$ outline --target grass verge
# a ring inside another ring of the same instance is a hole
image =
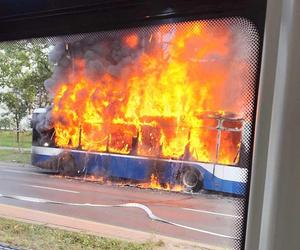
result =
[[[18,146],[16,138],[17,136],[15,131],[6,131],[0,130],[0,146],[13,147],[18,147]],[[31,147],[32,141],[32,132],[30,131],[28,132],[20,132],[20,147],[23,148],[27,148]]]
[[[157,242],[148,241],[144,243],[135,243],[112,239],[75,232],[66,231],[66,230],[50,228],[45,226],[19,222],[9,219],[0,218],[0,242],[8,244],[12,246],[28,249],[42,249],[46,250],[67,249],[104,249],[117,250],[122,249],[127,250],[145,250],[156,249],[165,245],[161,240]]]
[[[23,151],[21,152],[17,150],[11,149],[12,150],[0,149],[0,161],[9,162],[13,162],[30,164],[31,160],[31,152],[27,151],[25,152]]]

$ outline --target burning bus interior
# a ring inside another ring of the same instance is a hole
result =
[[[151,183],[158,183],[157,187],[182,186],[181,190],[196,192],[203,188],[209,190],[242,195],[245,190],[253,108],[254,80],[256,53],[254,48],[258,38],[254,26],[245,19],[234,18],[204,21],[195,21],[70,36],[42,40],[49,43],[49,59],[53,66],[53,75],[44,83],[52,102],[50,107],[37,109],[33,115],[33,164],[43,168],[58,170],[65,175],[86,175]],[[222,186],[225,170],[234,176],[234,185],[226,189],[219,187],[216,191],[213,186]],[[214,184],[207,180],[222,170],[224,175],[217,177]],[[51,157],[47,157],[46,148],[52,149]]]

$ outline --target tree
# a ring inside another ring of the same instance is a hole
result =
[[[48,55],[49,47],[46,43],[36,43],[29,41],[21,41],[16,43],[4,43],[0,48],[0,86],[4,89],[0,95],[0,102],[3,103],[11,114],[17,133],[17,142],[19,143],[20,122],[26,115],[30,114],[35,106],[45,105],[48,103],[47,94],[43,82],[51,76],[51,66],[49,65],[47,55]]]
[[[11,125],[11,119],[10,121],[9,117],[4,117],[0,119],[0,129],[4,129],[5,130],[9,129]]]

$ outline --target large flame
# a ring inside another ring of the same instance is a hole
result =
[[[242,78],[236,75],[243,75],[247,69],[245,60],[241,61],[234,60],[233,31],[227,26],[216,28],[212,31],[204,22],[185,23],[184,28],[169,26],[164,26],[150,34],[131,34],[122,39],[123,46],[127,46],[129,51],[136,54],[133,62],[126,64],[120,71],[119,75],[112,74],[109,67],[97,77],[89,77],[85,72],[88,62],[83,58],[73,56],[69,74],[55,89],[54,105],[52,111],[56,136],[56,144],[62,147],[79,148],[96,151],[180,159],[184,159],[227,164],[236,164],[241,137],[240,130],[234,131],[235,127],[241,128],[241,121],[237,122],[233,119],[226,121],[226,113],[231,112],[242,115],[242,102],[239,96],[232,100],[231,93],[235,91],[240,92],[242,88]],[[227,121],[227,127],[234,129],[224,131],[224,127]],[[233,77],[233,67],[237,72]],[[215,115],[209,115],[213,111]]]

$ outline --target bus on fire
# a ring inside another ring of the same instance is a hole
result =
[[[234,113],[216,112],[204,112],[198,115],[200,127],[179,127],[181,136],[186,136],[185,141],[187,141],[182,154],[176,157],[164,156],[162,140],[158,140],[156,135],[161,134],[161,131],[172,130],[168,125],[171,121],[148,117],[144,119],[145,122],[137,127],[133,123],[123,124],[106,124],[105,147],[98,151],[85,149],[82,144],[82,139],[84,132],[83,128],[78,128],[78,143],[77,147],[72,146],[72,142],[69,142],[69,146],[64,148],[57,146],[55,130],[48,119],[48,126],[38,124],[41,120],[45,123],[45,116],[52,110],[40,108],[34,111],[32,120],[33,134],[32,157],[32,164],[41,168],[50,169],[65,175],[94,175],[108,178],[132,181],[139,183],[149,182],[155,178],[162,187],[168,187],[169,191],[174,187],[180,186],[183,191],[198,192],[202,189],[235,195],[245,195],[247,169],[241,166],[240,159],[245,152],[245,147],[243,141],[243,119]],[[207,153],[198,157],[199,150],[191,147],[191,142],[200,134],[205,134],[206,142],[199,142],[202,151]]]
[[[66,175],[87,174],[142,183],[156,182],[162,187],[172,190],[179,185],[186,191],[197,192],[202,189],[238,195],[245,194],[250,155],[249,151],[252,133],[249,128],[254,112],[254,106],[251,97],[255,91],[253,79],[251,75],[255,70],[253,62],[256,58],[256,54],[251,52],[251,43],[255,37],[249,31],[251,24],[224,19],[219,21],[194,21],[172,25],[150,26],[146,29],[120,30],[65,39],[55,45],[49,53],[49,59],[53,65],[53,74],[44,84],[52,103],[51,108],[37,110],[33,115],[33,138],[32,161],[34,165],[58,171]]]

